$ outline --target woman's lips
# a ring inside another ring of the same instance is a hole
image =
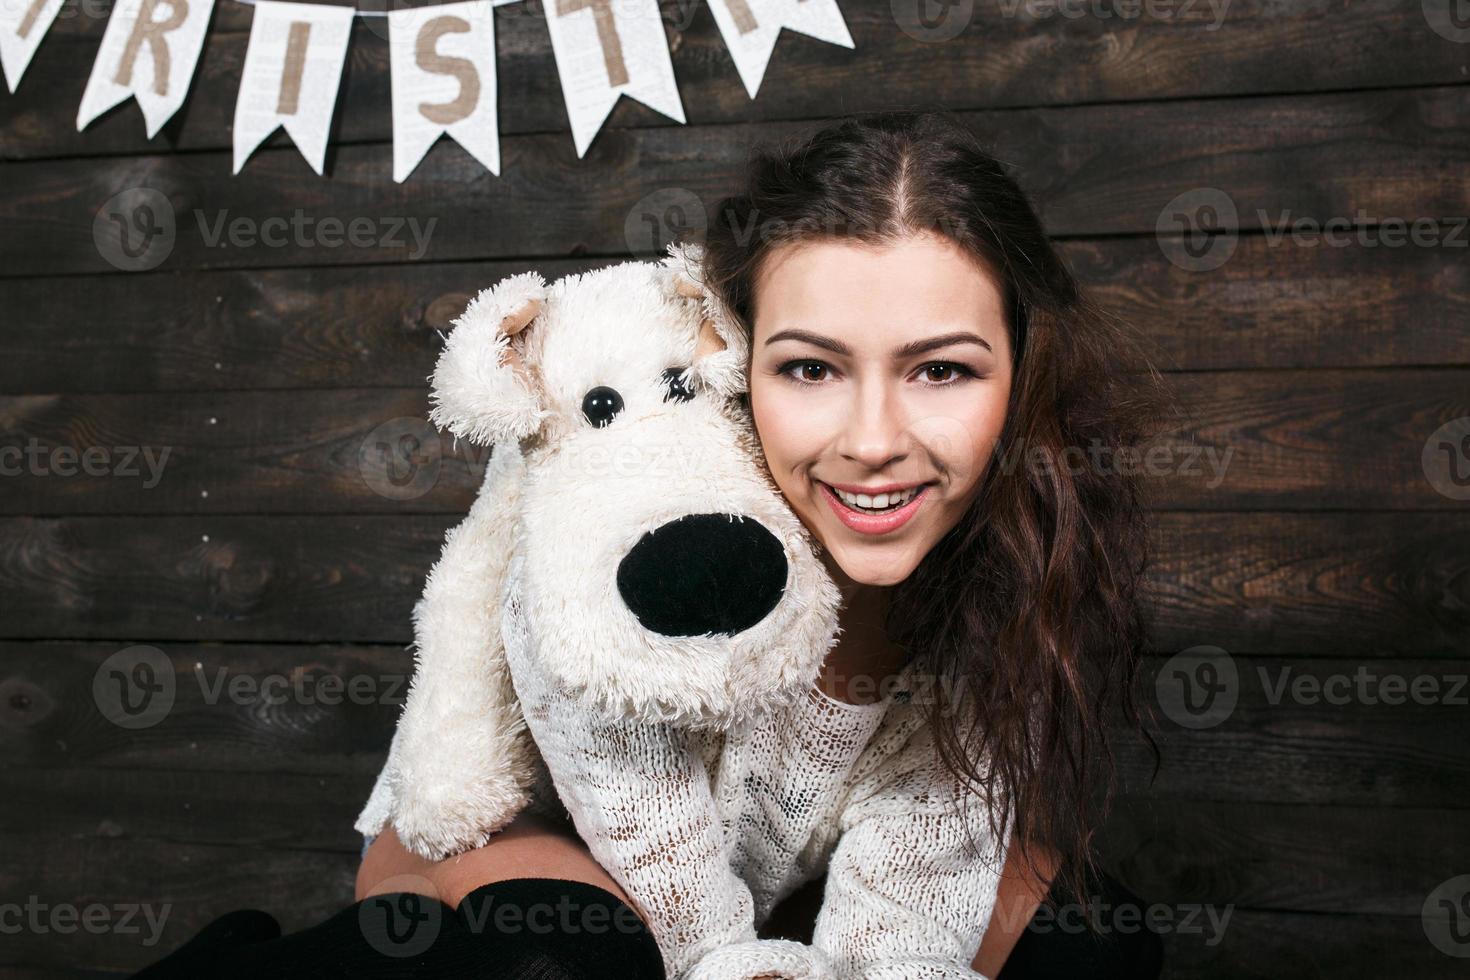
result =
[[[922,505],[930,485],[923,484],[910,500],[901,507],[889,512],[880,514],[867,514],[846,506],[827,484],[817,481],[821,491],[829,506],[840,521],[849,528],[863,534],[878,535],[892,532],[907,523]]]

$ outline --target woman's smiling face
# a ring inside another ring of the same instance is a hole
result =
[[[779,246],[764,260],[756,286],[749,388],[752,413],[767,464],[785,499],[847,577],[860,585],[891,585],[908,578],[925,554],[960,520],[978,490],[1006,417],[1012,378],[1012,354],[1001,288],[994,278],[951,240],[924,232],[890,246],[875,247],[834,239]]]

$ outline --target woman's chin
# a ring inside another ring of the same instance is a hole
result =
[[[892,586],[904,581],[917,568],[917,558],[910,548],[891,545],[873,545],[850,547],[847,542],[834,541],[824,546],[829,569],[839,583],[869,586]]]

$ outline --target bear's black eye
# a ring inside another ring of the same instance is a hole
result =
[[[623,399],[617,391],[607,386],[597,386],[586,393],[582,405],[582,410],[585,418],[595,427],[604,427],[610,424],[613,419],[624,407]]]
[[[694,392],[680,382],[680,377],[687,368],[672,367],[665,370],[662,375],[664,382],[668,389],[664,397],[663,401],[667,402],[671,399],[675,399],[681,402],[688,402],[695,397]]]

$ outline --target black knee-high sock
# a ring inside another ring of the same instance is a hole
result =
[[[470,893],[461,903],[457,913],[467,934],[484,938],[486,948],[506,950],[514,960],[513,972],[495,974],[527,980],[582,980],[609,978],[624,980],[666,980],[662,956],[653,936],[632,908],[605,889],[587,883],[557,879],[527,878],[507,880],[483,886]]]
[[[657,943],[630,908],[605,889],[567,880],[536,878],[494,883],[473,891],[455,911],[436,899],[405,892],[374,896],[347,907],[316,926],[286,936],[250,944],[210,945],[203,933],[170,956],[137,974],[134,980],[247,980],[438,980],[498,978],[509,980],[584,980],[614,976],[628,980],[665,980]]]
[[[365,977],[404,980],[415,977],[457,975],[439,971],[454,964],[454,954],[466,952],[454,939],[458,924],[452,910],[436,899],[409,893],[393,893],[367,898],[304,930],[257,943],[213,945],[201,934],[171,955],[136,975],[135,980],[182,980],[207,977],[217,980],[243,980],[248,977],[278,980]]]
[[[176,974],[197,960],[215,957],[224,951],[278,938],[281,934],[280,926],[274,918],[261,910],[243,909],[226,913],[205,926],[192,938],[162,961],[135,975],[140,980],[154,980]],[[154,972],[166,965],[167,969],[162,972]]]

